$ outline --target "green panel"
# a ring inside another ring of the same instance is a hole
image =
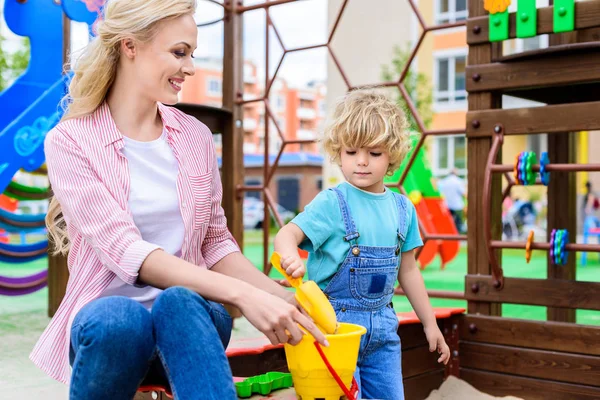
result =
[[[535,0],[518,0],[518,10],[516,16],[517,25],[516,28],[516,33],[518,38],[524,38],[536,36],[537,32],[537,13],[536,4]]]
[[[573,31],[575,26],[574,19],[575,21],[575,5],[574,0],[554,0],[554,10],[553,29],[555,33],[562,32],[566,32]]]
[[[432,197],[437,198],[442,197],[433,184],[433,175],[430,169],[425,148],[421,146],[403,184],[403,187],[407,194],[416,191],[420,192],[423,197]],[[384,180],[385,183],[394,183],[398,182],[418,142],[420,135],[416,132],[411,136],[412,144],[412,149],[407,155],[403,162],[391,177],[386,177]]]
[[[490,14],[489,19],[489,38],[490,42],[494,42],[501,41],[505,40],[509,38],[509,14],[507,10],[503,12],[494,14]]]

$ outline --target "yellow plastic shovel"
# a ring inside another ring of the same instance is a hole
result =
[[[335,334],[337,327],[337,320],[335,312],[331,304],[323,292],[314,281],[309,281],[303,282],[301,278],[293,278],[287,274],[281,265],[281,257],[279,253],[274,252],[271,257],[271,262],[276,269],[285,277],[292,287],[296,289],[295,297],[298,302],[312,318],[319,329],[326,334]]]

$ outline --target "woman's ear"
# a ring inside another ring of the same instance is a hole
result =
[[[120,45],[121,54],[126,57],[130,59],[134,58],[137,52],[137,49],[136,44],[133,39],[129,38],[126,38],[121,40]]]

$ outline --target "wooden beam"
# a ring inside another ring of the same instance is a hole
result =
[[[522,347],[544,350],[549,350],[600,356],[600,327],[579,325],[570,323],[523,320],[497,317],[470,315],[460,315],[459,334],[461,340],[484,343]]]
[[[598,116],[600,108],[600,101],[595,102],[579,103],[512,109],[506,109],[471,111],[467,112],[467,137],[471,138],[482,137],[491,137],[495,135],[493,129],[496,124],[502,123],[504,128],[504,135],[516,135],[546,133],[558,133],[568,131],[588,131],[600,129],[600,120]],[[551,156],[552,162],[556,162]]]
[[[539,56],[529,59],[507,62],[471,63],[466,69],[466,89],[470,94],[485,91],[500,91],[507,92],[511,89],[533,88],[543,86],[557,86],[573,84],[581,84],[600,80],[600,51],[596,48],[595,52],[590,50],[571,53],[564,52],[548,51],[546,56],[542,50],[538,52]]]
[[[577,231],[577,218],[572,217],[577,215],[577,199],[576,174],[563,171],[557,171],[552,173],[547,195],[548,202],[547,229],[547,239],[549,243],[552,229],[565,229],[574,236]],[[576,136],[573,132],[564,134],[548,136],[548,154],[553,163],[569,164],[577,162],[575,149],[576,141]],[[552,287],[555,279],[564,282],[576,280],[576,254],[572,254],[568,257],[566,265],[555,265],[547,252],[547,285]],[[574,309],[548,308],[547,313],[547,319],[551,321],[576,322],[576,313]],[[568,123],[578,120],[575,114],[565,118]],[[595,297],[597,308],[600,309],[600,297]],[[598,292],[600,295],[600,282]]]
[[[571,400],[575,399],[582,400],[597,400],[600,396],[600,388],[591,386],[563,383],[557,382],[554,380],[546,380],[516,376],[509,374],[505,374],[474,370],[467,368],[461,368],[461,378],[478,389],[488,394],[496,396],[502,396],[511,395],[530,400]]]
[[[596,1],[589,1],[585,2],[577,2],[575,5],[575,29],[591,28],[600,26],[600,3]],[[485,43],[489,42],[489,16],[478,16],[473,18],[469,18],[467,22],[467,42],[469,45]],[[537,35],[553,33],[553,6],[538,8],[537,23]],[[510,13],[509,18],[509,38],[516,38],[516,13]]]
[[[243,120],[243,109],[236,101],[242,98],[243,88],[243,16],[239,14],[237,8],[242,6],[242,2],[231,2],[230,7],[226,12],[224,24],[223,87],[223,107],[232,111],[232,117],[223,134],[222,169],[223,205],[229,229],[241,247],[243,243],[243,220],[242,197],[238,195],[238,188],[243,182],[244,167],[243,162],[243,130],[241,121]]]
[[[468,300],[504,303],[523,304],[576,309],[583,309],[600,310],[600,282],[585,282],[556,279],[551,280],[541,279],[513,278],[505,278],[503,290],[495,289],[492,276],[474,275],[467,275],[465,281],[466,292],[465,296]]]
[[[600,386],[600,357],[551,351],[537,350],[507,346],[467,342],[461,342],[459,349],[461,367],[509,374],[534,378],[538,378],[585,385]]]
[[[67,256],[57,255],[51,254],[54,248],[51,241],[48,248],[48,307],[47,311],[49,317],[53,317],[64,297],[69,276],[67,260]],[[62,25],[63,33],[62,51],[63,57],[63,66],[69,62],[70,52],[70,20],[63,11]]]
[[[492,182],[492,194],[492,204],[482,204],[484,173],[488,155],[491,148],[491,138],[468,139],[467,145],[468,181],[468,201],[469,207],[467,215],[468,227],[467,238],[468,262],[468,273],[488,275],[492,272],[484,244],[483,223],[482,217],[484,208],[488,207],[492,209],[491,221],[501,221],[501,176],[494,176]],[[489,64],[496,57],[502,54],[500,45],[487,43],[469,47],[468,60],[468,65]],[[468,95],[468,111],[475,111],[502,108],[501,97],[498,93],[489,93],[477,92]],[[500,304],[494,304],[471,301],[468,304],[468,312],[489,315],[500,315],[501,309]],[[478,17],[487,14],[483,7],[483,1],[468,1],[468,12],[471,17]],[[494,223],[494,238],[500,238],[500,224]]]

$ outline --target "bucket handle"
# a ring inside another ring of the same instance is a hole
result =
[[[326,366],[328,370],[333,377],[344,393],[348,400],[357,400],[358,387],[354,378],[353,379],[351,389],[348,389],[343,382],[340,377],[329,362],[322,349],[319,343],[315,340],[314,344],[319,354]]]

